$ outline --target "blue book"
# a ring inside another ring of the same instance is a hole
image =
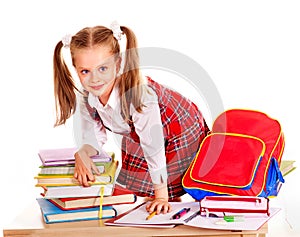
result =
[[[99,207],[87,208],[81,208],[70,210],[63,210],[58,207],[46,199],[44,198],[37,198],[37,201],[39,205],[44,219],[47,224],[53,223],[66,222],[78,221],[89,220],[95,220],[99,219]],[[103,206],[102,209],[102,219],[116,217],[117,213],[115,209],[111,206]]]

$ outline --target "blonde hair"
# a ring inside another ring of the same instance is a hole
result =
[[[126,36],[127,41],[126,45],[125,60],[123,72],[117,85],[119,89],[121,112],[126,121],[130,120],[129,108],[131,102],[135,108],[140,113],[143,105],[141,101],[142,93],[142,79],[139,70],[139,57],[137,47],[137,42],[136,37],[132,30],[122,25],[121,29]],[[79,91],[63,58],[61,50],[63,47],[63,42],[59,41],[55,47],[53,59],[54,73],[54,89],[56,113],[56,119],[55,126],[64,124],[67,120],[76,111],[76,91]],[[120,54],[120,47],[118,41],[114,38],[112,30],[103,26],[97,26],[84,28],[71,38],[70,48],[73,66],[74,64],[74,52],[79,49],[90,48],[94,46],[109,46],[112,54],[119,56]]]

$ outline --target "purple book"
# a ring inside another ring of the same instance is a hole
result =
[[[74,155],[77,150],[77,148],[59,148],[55,149],[44,149],[40,150],[38,154],[40,158],[43,165],[46,166],[67,165],[76,163],[75,162],[75,160]],[[103,151],[99,154],[91,157],[94,162],[108,162],[112,161],[112,156],[107,153]]]

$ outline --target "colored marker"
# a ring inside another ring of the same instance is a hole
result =
[[[227,222],[243,222],[244,220],[244,216],[224,216],[224,220]]]
[[[156,211],[154,211],[146,217],[146,220],[149,220],[150,219],[156,215]]]
[[[171,219],[179,219],[183,216],[190,211],[190,208],[184,208],[182,209],[171,217]]]

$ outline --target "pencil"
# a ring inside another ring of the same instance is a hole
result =
[[[156,211],[154,211],[146,217],[146,220],[148,220],[152,218],[152,217],[156,215]]]

